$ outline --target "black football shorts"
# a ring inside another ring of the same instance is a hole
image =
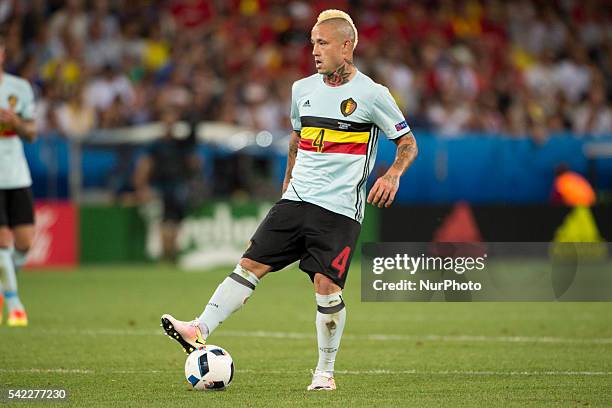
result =
[[[6,227],[7,226],[11,228],[22,225],[34,225],[34,216],[32,192],[30,187],[25,188],[11,189],[0,189],[0,226]]]
[[[326,275],[343,289],[361,227],[360,223],[346,216],[328,210],[316,205],[303,201],[281,200],[273,206],[252,237],[250,245],[242,257],[271,266],[273,271],[277,271],[298,260],[300,269],[308,274],[313,281],[316,273]]]

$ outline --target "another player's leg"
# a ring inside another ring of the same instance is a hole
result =
[[[27,326],[27,316],[18,295],[18,288],[16,275],[12,257],[11,240],[11,233],[8,227],[0,227],[0,255],[0,274],[3,284],[3,293],[7,308],[8,313],[7,324],[10,326]]]
[[[261,278],[273,268],[249,259],[243,258],[233,271],[216,289],[199,318],[189,322],[178,320],[168,314],[163,315],[161,319],[164,330],[169,336],[179,342],[186,352],[189,353],[203,346],[207,337],[224,321],[244,304],[252,294]]]
[[[0,324],[2,324],[3,320],[4,301],[3,286],[0,278]]]
[[[1,208],[2,214],[0,218],[0,268],[2,272],[4,283],[4,296],[8,312],[7,325],[12,326],[27,326],[28,318],[23,305],[20,300],[18,293],[17,280],[14,259],[13,246],[25,252],[31,247],[34,236],[34,214],[32,193],[30,187],[11,190],[4,190]]]
[[[341,288],[325,275],[317,273],[314,278],[316,302],[317,302],[316,323],[318,349],[319,357],[317,366],[313,375],[312,383],[306,388],[309,390],[335,390],[336,388],[334,377],[334,367],[336,355],[338,351],[346,320],[346,309],[341,294]]]
[[[12,249],[11,255],[16,273],[22,268],[26,261],[27,255],[32,246],[35,232],[34,225],[20,225],[13,228],[14,245]]]
[[[29,249],[21,249],[15,246],[12,250],[12,258],[14,266],[16,272],[19,272],[25,263],[27,258],[27,256]]]
[[[4,246],[8,247],[12,242],[12,238],[10,230],[8,227],[8,208],[7,204],[8,198],[8,190],[0,189],[0,247]],[[4,290],[2,282],[3,278],[2,267],[0,264],[0,325],[3,321],[4,301]]]
[[[14,247],[11,251],[11,260],[13,263],[14,287],[9,286],[5,287],[5,296],[9,313],[7,323],[10,326],[27,326],[28,322],[27,314],[24,307],[19,298],[17,288],[17,279],[15,274],[23,265],[28,252],[32,245],[34,237],[34,226],[30,223],[13,227]],[[15,302],[14,303],[8,295],[14,295]]]
[[[29,250],[29,245],[27,249],[20,249],[14,245],[11,255],[15,271],[17,274],[26,262],[27,254]],[[4,301],[4,292],[2,287],[0,285],[0,325],[2,322],[2,305]],[[27,325],[27,315],[23,309],[23,312],[17,312],[20,316],[15,316],[15,320],[23,322],[25,317],[25,322]]]

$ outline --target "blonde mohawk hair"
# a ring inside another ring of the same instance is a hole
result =
[[[357,45],[358,41],[358,33],[356,28],[350,16],[345,12],[340,10],[334,9],[329,9],[320,13],[317,19],[317,25],[325,21],[332,19],[341,19],[346,21],[351,27],[354,33],[354,40],[353,49],[355,49]]]

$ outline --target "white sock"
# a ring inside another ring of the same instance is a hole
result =
[[[9,310],[20,309],[24,309],[19,298],[17,290],[17,281],[15,273],[15,270],[11,254],[11,250],[7,248],[0,248],[0,268],[2,271],[2,275],[4,286],[4,296]]]
[[[316,294],[317,307],[316,324],[319,358],[316,370],[318,372],[323,372],[333,377],[335,358],[338,351],[346,320],[346,309],[340,292],[328,295],[324,295]]]
[[[259,281],[259,279],[251,272],[237,265],[233,272],[218,286],[198,320],[200,328],[204,337],[209,335],[224,321],[234,312],[238,310],[250,297]]]
[[[12,257],[14,265],[15,271],[19,271],[24,264],[25,264],[27,256],[27,251],[23,251],[16,249],[18,248],[13,248],[12,253]]]

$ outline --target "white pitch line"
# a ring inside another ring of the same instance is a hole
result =
[[[407,370],[396,370],[377,369],[373,370],[336,370],[334,374],[345,375],[437,375],[469,375],[492,376],[584,376],[612,376],[612,372],[604,371],[473,371],[453,370],[431,371]],[[303,371],[285,370],[287,371],[279,370],[262,371],[250,369],[243,369],[236,372],[252,373],[279,374],[298,374]]]
[[[452,375],[495,376],[612,376],[612,372],[608,371],[487,371],[455,370],[429,371],[423,370],[395,370],[375,369],[373,370],[336,370],[335,373],[339,375],[353,375],[357,376],[364,375],[437,375],[441,376]],[[46,373],[53,374],[77,374],[81,375],[118,374],[162,374],[166,373],[173,374],[180,372],[180,370],[96,370],[84,369],[44,368],[10,369],[4,368],[0,368],[0,373],[15,374],[22,374],[27,373],[42,374]],[[268,370],[238,369],[236,373],[249,374],[307,374],[308,370]]]
[[[374,334],[365,336],[371,340],[416,340],[454,342],[494,342],[517,343],[550,343],[573,344],[612,344],[612,338],[594,338],[590,339],[553,337],[541,336],[494,336],[472,335],[407,335],[383,335]]]
[[[14,374],[27,373],[38,373],[43,374],[47,373],[56,374],[93,374],[94,372],[93,370],[83,369],[77,369],[55,368],[38,368],[16,369],[12,369],[0,368],[0,373],[10,373]]]
[[[365,335],[351,334],[344,334],[343,339],[347,340],[396,341],[464,342],[531,343],[562,344],[590,344],[603,345],[612,344],[612,338],[573,338],[542,336],[501,336],[467,335],[462,334],[452,335],[420,334],[411,335],[391,334],[369,334]],[[156,336],[164,334],[161,329],[127,329],[105,328],[90,328],[86,329],[28,329],[48,335],[61,335],[108,336]],[[312,333],[269,331],[243,331],[221,330],[217,332],[219,337],[238,337],[261,338],[290,339],[313,339],[317,336]]]
[[[525,336],[493,336],[471,335],[434,335],[430,334],[414,335],[378,334],[359,335],[349,334],[344,334],[343,339],[365,340],[388,341],[429,341],[452,342],[494,342],[517,343],[548,343],[571,344],[612,344],[612,338],[594,338],[590,339],[551,337]],[[308,339],[316,337],[313,334],[290,332],[256,331],[251,332],[247,331],[220,331],[219,336],[236,337],[288,338],[291,339]]]

